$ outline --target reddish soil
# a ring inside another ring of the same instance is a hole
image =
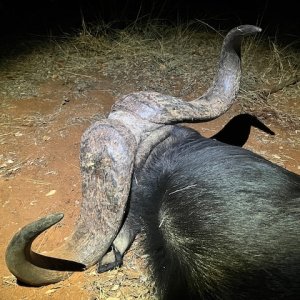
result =
[[[133,299],[151,299],[151,282],[146,267],[146,260],[137,242],[127,254],[123,268],[99,275],[95,273],[95,268],[73,275],[66,281],[48,286],[37,288],[19,286],[6,267],[4,257],[7,244],[17,230],[32,221],[53,212],[64,212],[65,217],[61,223],[45,233],[34,244],[35,250],[41,252],[58,246],[70,232],[78,214],[81,201],[81,186],[79,164],[80,136],[94,118],[105,116],[115,99],[109,82],[103,81],[94,89],[75,95],[67,86],[54,81],[42,85],[38,97],[27,99],[9,101],[1,113],[0,136],[0,193],[0,299]],[[250,149],[294,172],[300,174],[300,158],[297,128],[279,125],[271,115],[265,114],[263,122],[277,134],[273,137],[253,128],[245,147]],[[211,136],[222,128],[231,118],[239,113],[241,108],[237,103],[230,111],[217,120],[207,123],[195,124],[191,125],[206,136]]]

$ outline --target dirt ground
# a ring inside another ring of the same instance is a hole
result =
[[[81,201],[81,187],[79,167],[79,156],[80,136],[92,121],[106,115],[115,99],[111,94],[112,85],[106,80],[102,80],[94,90],[90,90],[77,97],[68,98],[69,89],[58,81],[50,81],[42,86],[39,92],[40,96],[19,101],[11,101],[5,109],[6,123],[2,123],[0,165],[2,176],[0,183],[0,201],[1,205],[0,216],[0,277],[2,281],[0,287],[0,299],[152,299],[152,285],[146,266],[146,259],[143,255],[137,241],[127,254],[123,268],[99,275],[95,272],[95,268],[82,273],[76,273],[66,281],[45,287],[36,288],[19,286],[5,266],[4,255],[7,244],[17,230],[35,219],[53,212],[64,212],[65,216],[61,224],[45,233],[35,244],[35,249],[41,251],[56,247],[70,232],[78,214]],[[272,136],[253,128],[245,146],[292,171],[300,174],[300,160],[299,145],[293,141],[299,137],[299,129],[279,126],[273,116],[266,113],[264,117],[264,124],[273,130],[277,135]],[[228,113],[215,121],[191,125],[206,136],[211,136],[217,132],[234,116],[239,114],[240,108],[237,103]],[[297,103],[291,103],[291,110],[297,109]]]
[[[36,95],[2,102],[0,108],[0,269],[0,299],[54,299],[94,300],[99,299],[115,300],[120,299],[154,299],[153,286],[147,267],[147,259],[139,244],[140,236],[125,256],[124,267],[99,275],[94,267],[84,272],[74,274],[68,279],[60,283],[38,288],[19,286],[5,265],[5,251],[8,243],[17,230],[34,220],[54,212],[63,212],[66,216],[59,224],[38,238],[34,245],[34,249],[40,252],[57,247],[71,231],[79,212],[81,200],[81,185],[79,165],[79,156],[80,138],[83,132],[93,121],[105,117],[116,98],[117,86],[107,78],[97,78],[97,82],[91,86],[80,86],[80,82],[76,84],[67,84],[58,78],[53,77],[41,84]],[[257,104],[247,112],[256,116],[276,134],[272,136],[253,127],[245,147],[294,172],[300,174],[300,122],[282,118],[274,110],[262,108]],[[238,101],[226,114],[214,121],[190,125],[200,131],[205,136],[210,137],[219,131],[235,116],[246,111]],[[280,90],[275,94],[284,106],[284,113],[300,117],[300,96],[299,87],[293,87],[298,93],[292,97]]]

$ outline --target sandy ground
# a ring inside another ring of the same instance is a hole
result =
[[[7,244],[17,230],[35,219],[53,212],[64,212],[65,217],[61,223],[45,233],[34,244],[35,250],[40,251],[49,250],[60,244],[71,231],[78,214],[81,201],[81,186],[79,164],[80,137],[91,122],[106,115],[115,99],[112,84],[106,80],[100,80],[94,88],[74,92],[70,87],[55,80],[50,80],[40,87],[38,97],[9,101],[1,108],[0,147],[0,215],[0,299],[109,299],[153,299],[152,283],[147,268],[147,260],[138,243],[140,236],[127,254],[122,268],[100,275],[95,272],[95,268],[73,275],[64,282],[38,288],[19,286],[6,267],[4,259]],[[266,126],[276,133],[273,137],[253,127],[245,147],[252,150],[294,172],[300,174],[299,129],[288,124],[279,124],[271,113],[265,112],[259,116]],[[233,117],[239,114],[242,108],[236,103],[226,114],[215,121],[191,125],[206,136],[212,136],[221,129]],[[291,100],[289,110],[294,111],[299,105]]]

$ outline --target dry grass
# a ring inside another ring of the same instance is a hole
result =
[[[102,24],[88,28],[85,25],[79,34],[61,39],[50,39],[45,42],[30,42],[23,44],[19,55],[13,53],[0,63],[0,77],[1,83],[0,94],[4,98],[21,98],[34,96],[38,94],[39,85],[48,80],[61,80],[66,84],[77,84],[78,92],[88,89],[103,76],[109,77],[115,83],[117,95],[132,91],[151,90],[188,98],[193,98],[206,89],[210,84],[213,78],[223,37],[225,32],[216,33],[199,22],[175,26],[153,21],[145,24],[135,23],[124,29],[114,30],[112,26]],[[243,76],[240,94],[240,99],[245,109],[256,107],[271,109],[275,109],[279,116],[289,113],[279,106],[275,108],[274,102],[279,101],[274,95],[278,92],[295,99],[299,97],[299,67],[300,57],[296,50],[289,47],[282,48],[270,41],[266,43],[261,35],[256,37],[247,39],[243,46]],[[285,87],[284,82],[288,82],[292,78],[296,78],[293,85]],[[283,86],[275,93],[267,93],[279,85]],[[296,115],[291,114],[290,119],[294,121],[300,121]]]
[[[98,274],[96,271],[96,267],[91,268],[86,274],[87,280],[85,287],[86,290],[90,291],[94,300],[106,299],[125,300],[135,299],[148,300],[156,300],[154,284],[147,266],[148,262],[147,257],[144,253],[141,243],[144,236],[139,236],[134,242],[130,249],[126,254],[122,268],[116,269],[103,274]]]
[[[262,117],[267,114],[275,119],[282,125],[291,126],[292,123],[296,128],[299,128],[300,122],[300,111],[299,106],[295,104],[299,102],[300,92],[300,74],[299,70],[300,56],[296,49],[288,47],[281,48],[273,42],[260,41],[255,43],[256,44],[251,46],[251,54],[247,54],[247,48],[244,55],[245,59],[242,81],[239,98],[245,110],[251,111]],[[291,111],[291,104],[294,104],[296,110]]]

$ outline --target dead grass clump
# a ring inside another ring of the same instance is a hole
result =
[[[0,78],[1,82],[0,93],[4,98],[21,98],[38,95],[39,91],[39,85],[46,80],[60,80],[65,84],[80,86],[81,81],[87,82],[83,89],[88,89],[104,75],[113,81],[117,95],[133,91],[151,90],[191,99],[205,91],[210,85],[214,75],[223,38],[226,32],[214,32],[199,22],[175,25],[157,21],[149,21],[145,23],[135,23],[123,29],[114,29],[113,25],[99,24],[88,27],[84,24],[82,31],[78,34],[60,39],[50,39],[41,43],[27,43],[27,50],[7,57],[0,65]],[[264,42],[263,34],[257,37],[247,38],[243,46],[243,72],[240,99],[245,111],[256,107],[274,109],[280,113],[291,113],[275,103],[280,100],[272,95],[280,93],[282,97],[299,99],[299,69],[300,57],[296,50],[288,47],[280,47],[274,42]]]
[[[142,250],[141,239],[137,238],[130,249],[126,254],[124,260],[124,264],[121,268],[112,270],[108,272],[100,274],[96,273],[95,267],[88,271],[87,274],[88,283],[86,284],[85,289],[91,292],[94,296],[94,300],[107,299],[112,299],[125,300],[134,299],[153,300],[157,299],[155,296],[155,288],[149,272],[147,269],[147,257]]]
[[[298,104],[300,96],[300,71],[299,73],[300,57],[298,51],[290,47],[281,48],[272,41],[267,42],[262,39],[251,46],[251,52],[249,55],[246,50],[242,81],[239,98],[244,110],[254,112],[257,114],[270,114],[280,125],[300,127],[300,108]]]
[[[137,90],[153,90],[164,93],[180,96],[186,96],[199,88],[198,83],[202,88],[208,87],[213,75],[214,71],[209,60],[203,59],[207,51],[210,54],[215,62],[218,52],[213,50],[218,39],[214,34],[194,30],[188,26],[170,26],[158,24],[147,24],[146,28],[141,28],[133,26],[120,31],[113,43],[111,51],[108,54],[108,58],[103,64],[103,70],[104,74],[112,78],[119,86],[126,82],[130,83],[132,89]],[[205,48],[201,48],[200,44],[205,44]],[[201,78],[200,82],[197,78]],[[199,41],[206,41],[202,43]]]

